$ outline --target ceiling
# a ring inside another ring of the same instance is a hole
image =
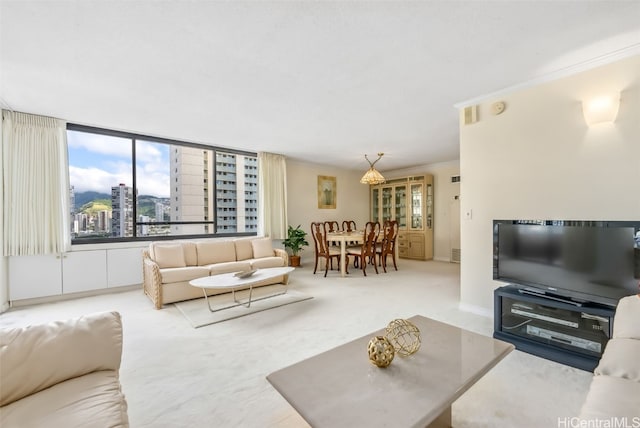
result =
[[[0,95],[3,108],[57,117],[76,123],[239,149],[280,153],[293,158],[350,169],[366,169],[365,153],[373,160],[378,151],[386,154],[376,166],[382,171],[458,159],[458,113],[454,104],[557,73],[613,53],[640,48],[640,1],[510,1],[338,2],[293,1],[229,2],[206,1],[0,0]]]

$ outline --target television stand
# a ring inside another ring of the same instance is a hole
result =
[[[536,290],[518,288],[518,291],[522,294],[527,294],[529,295],[543,297],[543,298],[557,301],[581,307],[583,306],[583,302],[579,302],[566,297],[562,297],[547,293],[543,291],[534,291]]]
[[[593,304],[589,302],[574,302],[558,296],[552,296],[529,291],[511,285],[495,289],[494,294],[494,337],[514,344],[518,350],[588,371],[594,370],[612,333],[615,308]]]

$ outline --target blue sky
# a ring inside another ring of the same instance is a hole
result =
[[[110,194],[112,186],[117,186],[121,183],[131,186],[133,182],[131,160],[131,140],[123,138],[72,131],[68,131],[69,168],[70,182],[76,192],[95,191]],[[162,197],[169,197],[169,145],[142,141],[137,141],[136,152],[138,178],[137,176],[138,193]]]

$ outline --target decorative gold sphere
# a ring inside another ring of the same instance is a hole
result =
[[[402,356],[408,356],[418,351],[421,345],[421,338],[419,328],[409,321],[404,319],[395,319],[390,322],[386,328],[386,337],[393,346],[397,353]]]
[[[389,366],[394,358],[395,352],[393,345],[383,336],[375,336],[368,342],[368,352],[369,360],[375,365],[383,368]]]

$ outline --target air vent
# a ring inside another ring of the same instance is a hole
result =
[[[464,108],[463,111],[463,122],[465,125],[469,125],[477,122],[478,120],[478,116],[477,114],[478,110],[477,105],[473,105],[475,106],[469,106]]]
[[[457,249],[455,248],[451,250],[451,262],[456,263],[460,263],[461,261],[461,249]]]

